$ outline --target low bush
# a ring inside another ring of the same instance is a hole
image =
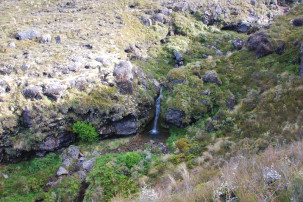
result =
[[[77,122],[73,124],[73,132],[79,134],[80,139],[83,141],[92,142],[96,142],[98,139],[99,134],[98,134],[96,130],[92,125],[91,123],[89,124],[87,124],[81,121],[77,121]]]

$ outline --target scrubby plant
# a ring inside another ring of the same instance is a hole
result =
[[[99,134],[98,134],[96,130],[92,125],[92,123],[88,124],[85,123],[81,121],[77,121],[77,122],[73,124],[73,132],[79,134],[80,139],[83,141],[92,142],[96,142],[98,139]]]

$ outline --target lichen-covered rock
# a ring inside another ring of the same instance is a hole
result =
[[[8,48],[16,48],[16,46],[14,42],[12,42],[8,44]]]
[[[52,38],[50,34],[45,34],[47,35],[43,35],[40,40],[41,43],[47,43],[51,42]]]
[[[83,168],[86,172],[90,172],[95,163],[96,158],[95,160],[95,158],[92,158],[83,162]]]
[[[233,41],[233,45],[236,50],[241,50],[243,47],[245,43],[246,42],[242,39],[238,38]]]
[[[50,99],[56,101],[58,101],[66,90],[67,88],[67,86],[66,85],[62,85],[57,83],[55,83],[47,85],[45,89],[43,91],[44,95],[45,95]]]
[[[132,81],[134,78],[134,70],[132,64],[128,61],[121,61],[116,67],[113,73],[113,76],[115,76],[118,89],[119,89],[120,93],[125,94],[133,94],[133,81]]]
[[[64,167],[60,166],[57,172],[57,176],[66,175],[70,174],[69,173]]]
[[[32,99],[42,99],[42,87],[40,86],[31,85],[22,90],[22,93],[25,98]]]
[[[235,98],[234,94],[230,93],[230,95],[226,102],[226,106],[231,110],[233,110],[236,102],[236,96]]]
[[[175,63],[176,67],[178,67],[183,66],[184,62],[184,60],[183,56],[180,52],[176,51],[173,52],[175,59]]]
[[[152,20],[150,18],[142,17],[141,19],[143,24],[149,27],[152,26]]]
[[[185,116],[184,112],[181,111],[177,109],[168,109],[165,115],[165,118],[167,123],[172,124],[179,127],[183,127],[184,125],[183,121],[185,117]]]
[[[218,85],[219,86],[223,85],[222,84],[222,82],[219,77],[216,71],[214,70],[210,70],[212,71],[208,71],[203,79],[203,81],[211,83],[214,83]]]
[[[273,53],[273,49],[271,43],[268,38],[266,34],[262,32],[259,32],[249,37],[246,43],[246,47],[247,47],[249,51],[255,51],[257,58],[261,58],[262,57],[270,54]]]
[[[41,35],[42,34],[37,31],[33,29],[29,30],[28,30],[20,32],[16,34],[16,38],[19,40],[31,40],[36,39],[41,36]]]
[[[159,14],[155,14],[153,17],[153,19],[157,22],[163,23],[164,21],[164,17],[162,13],[157,13]]]
[[[9,93],[10,92],[10,88],[9,84],[5,81],[1,79],[0,80],[0,96],[2,94]]]

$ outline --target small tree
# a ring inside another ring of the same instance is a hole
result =
[[[73,132],[77,134],[79,134],[79,136],[82,141],[93,142],[97,141],[99,135],[96,130],[92,125],[90,122],[89,125],[81,121],[77,121],[77,122],[73,124]]]

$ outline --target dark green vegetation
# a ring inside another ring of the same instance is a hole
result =
[[[77,121],[77,122],[73,124],[73,133],[78,134],[79,134],[79,136],[82,141],[93,142],[97,141],[99,135],[96,130],[92,125],[91,123],[89,124],[87,124],[81,121]]]
[[[117,194],[127,197],[128,195],[137,193],[140,189],[140,186],[138,184],[138,179],[144,175],[146,175],[150,165],[150,163],[153,159],[151,155],[146,153],[128,152],[129,153],[113,154],[108,154],[100,157],[96,159],[96,163],[93,168],[93,169],[89,174],[88,178],[90,185],[86,192],[85,201],[93,201],[102,199],[106,201],[110,199]]]
[[[0,176],[0,195],[1,201],[33,201],[45,198],[45,185],[51,177],[55,176],[56,173],[62,161],[61,156],[52,153],[43,158],[36,158],[30,161],[17,164],[13,164],[5,166],[2,168],[0,168],[0,172],[7,175],[7,179],[6,180],[2,174]]]

